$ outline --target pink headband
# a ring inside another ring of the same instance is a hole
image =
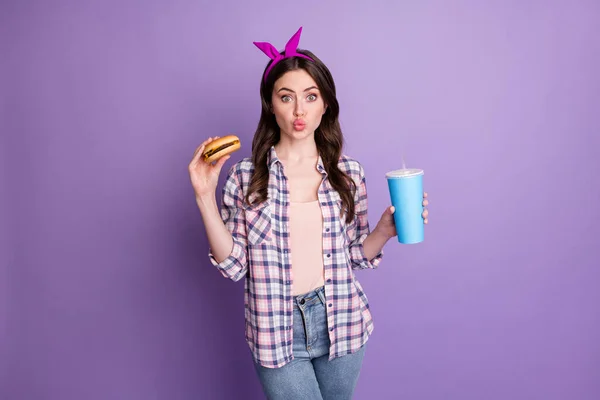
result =
[[[286,58],[295,57],[293,56],[305,58],[309,60],[314,61],[313,59],[303,54],[297,53],[298,46],[302,29],[302,26],[289,40],[285,47],[285,53],[283,56],[274,46],[267,42],[253,42],[260,50],[273,60],[265,72],[264,77],[265,82],[269,73],[274,66],[280,61]]]

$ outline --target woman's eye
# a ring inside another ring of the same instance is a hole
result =
[[[292,98],[290,96],[286,95],[284,96],[280,99],[284,102],[288,102],[292,100]]]
[[[317,98],[318,97],[314,94],[311,94],[307,97],[309,101],[315,101]]]

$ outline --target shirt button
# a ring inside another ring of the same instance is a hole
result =
[[[331,230],[328,228],[327,227],[326,232],[329,232]]]
[[[332,304],[331,303],[327,306],[332,307]]]
[[[331,279],[327,279],[327,282],[330,283],[331,281]]]
[[[327,204],[324,202],[321,203],[322,206],[326,206]]]
[[[330,330],[328,331],[333,331],[333,327],[332,327],[328,329]]]
[[[327,258],[330,258],[331,256],[331,254],[327,254]]]

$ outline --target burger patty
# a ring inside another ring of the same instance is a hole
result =
[[[207,158],[220,151],[227,148],[232,146],[238,142],[239,141],[234,141],[227,143],[220,146],[214,149],[209,150],[209,151],[204,154],[204,157]]]

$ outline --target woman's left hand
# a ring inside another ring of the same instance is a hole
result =
[[[384,212],[376,226],[375,229],[376,230],[387,237],[391,238],[397,235],[393,214],[395,210],[394,206],[389,206]],[[428,210],[429,209],[425,208],[422,214],[422,218],[424,219],[424,223],[428,225]],[[423,206],[427,208],[428,202],[427,197],[427,193],[425,191],[423,194]]]

